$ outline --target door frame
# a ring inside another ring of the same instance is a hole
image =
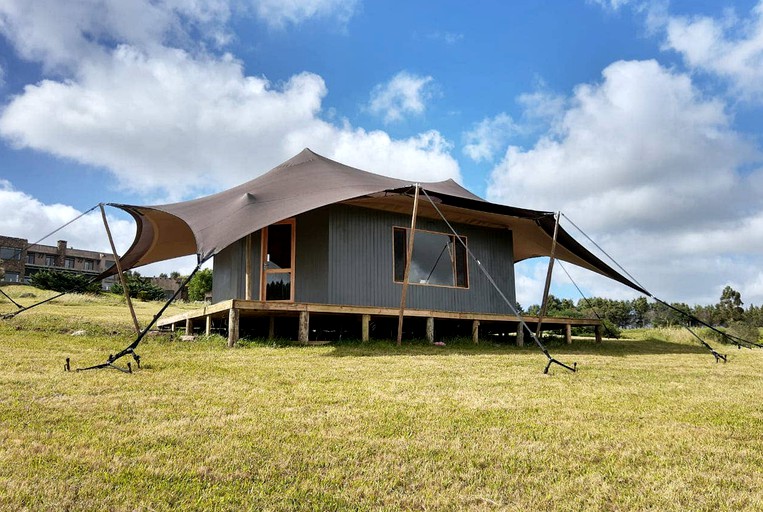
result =
[[[267,247],[269,231],[269,226],[262,228],[261,241],[260,272],[260,300],[270,302],[294,302],[295,290],[296,234],[296,218],[290,218],[271,224],[276,225],[291,224],[291,260],[289,269],[266,269],[267,255]],[[268,274],[276,274],[279,273],[290,273],[290,298],[281,300],[266,300],[267,278]]]

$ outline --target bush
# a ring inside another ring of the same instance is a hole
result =
[[[125,280],[130,293],[129,294],[131,298],[137,298],[142,301],[157,300],[165,300],[165,291],[153,284],[147,278],[143,278],[138,272],[124,272]],[[110,290],[113,293],[123,295],[124,293],[121,283],[115,283]]]
[[[81,274],[71,272],[52,270],[41,270],[31,276],[30,281],[31,285],[41,289],[61,292],[98,293],[102,290],[99,282],[92,282],[91,277]]]
[[[212,285],[213,273],[211,269],[203,269],[198,271],[188,283],[188,296],[190,301],[202,301],[205,299],[205,295],[212,290]]]

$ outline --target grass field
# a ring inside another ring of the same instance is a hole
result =
[[[642,331],[630,339],[550,345],[551,353],[564,362],[578,361],[579,373],[572,374],[557,367],[543,376],[544,358],[536,348],[452,343],[442,349],[421,342],[404,344],[344,342],[317,348],[247,342],[228,350],[222,337],[185,342],[154,336],[139,347],[145,367],[130,376],[113,370],[64,373],[64,357],[71,357],[74,367],[99,363],[131,341],[129,316],[119,300],[73,296],[0,323],[0,510],[762,510],[763,502],[763,352],[719,346],[730,362],[718,365],[705,349],[672,331]],[[144,323],[160,305],[138,302],[140,316]],[[3,288],[15,297],[29,288]],[[14,307],[0,298],[0,314]],[[70,336],[77,329],[87,330],[87,336]]]

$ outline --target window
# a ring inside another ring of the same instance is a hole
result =
[[[13,283],[19,282],[19,280],[20,274],[16,272],[6,272],[3,278],[3,281],[8,282],[15,282]]]
[[[28,253],[27,256],[27,264],[35,264],[36,256],[36,254],[34,253]]]
[[[415,235],[408,282],[414,284],[468,288],[468,277],[466,251],[465,247],[466,237],[460,237],[460,241],[453,235],[428,231],[416,230]],[[409,229],[395,227],[393,235],[394,267],[394,281],[403,282],[404,277]]]
[[[0,247],[0,260],[21,260],[21,249],[17,248],[9,247]]]
[[[92,260],[84,260],[84,270],[89,271],[93,271],[94,269],[94,261]]]
[[[55,266],[55,256],[51,255],[46,255],[45,258],[45,265],[48,266]]]
[[[70,258],[66,257],[64,261],[64,267],[69,269],[73,269],[75,266],[75,260],[74,258]]]

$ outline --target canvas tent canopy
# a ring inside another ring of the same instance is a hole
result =
[[[182,256],[196,254],[200,263],[206,261],[231,244],[251,233],[278,222],[321,207],[340,202],[410,213],[413,182],[383,176],[351,167],[329,159],[307,149],[255,179],[225,191],[193,200],[170,204],[149,206],[110,204],[131,214],[137,225],[136,235],[132,245],[120,259],[122,268],[127,269]],[[445,181],[418,184],[438,203],[438,207],[450,221],[510,229],[513,233],[513,248],[515,261],[551,255],[556,220],[553,212],[538,211],[497,204],[483,200],[450,179]],[[557,234],[555,257],[598,273],[648,295],[645,290],[613,269],[585,248],[560,227]],[[418,215],[435,217],[433,208],[424,206]],[[117,273],[113,267],[99,277]]]

